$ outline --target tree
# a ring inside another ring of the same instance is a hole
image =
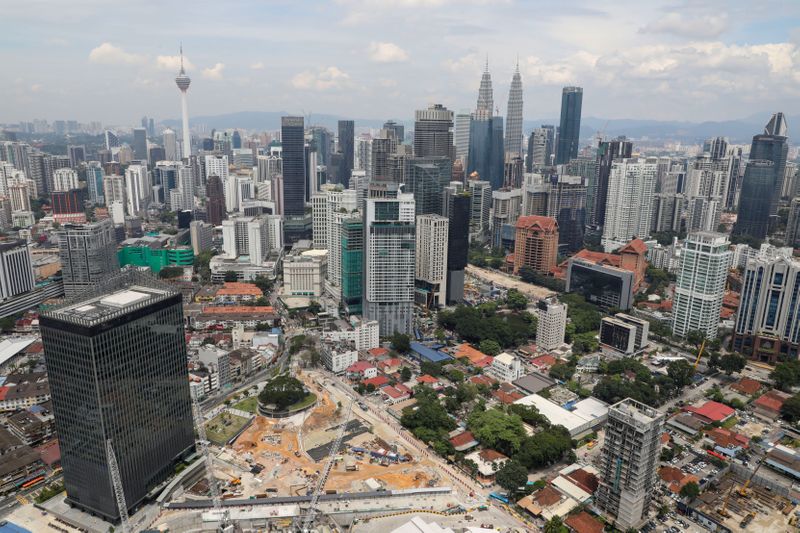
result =
[[[264,405],[274,404],[278,410],[282,410],[304,399],[307,395],[303,383],[298,380],[287,375],[280,375],[267,383],[264,387],[259,395],[259,401]]]
[[[234,271],[226,271],[224,275],[224,281],[227,282],[236,282],[238,279],[238,274]]]
[[[401,371],[400,372],[401,378],[403,382],[406,382],[410,380],[412,376],[412,374],[411,370],[407,367],[402,367]]]
[[[699,495],[700,491],[698,484],[694,481],[690,481],[683,486],[680,491],[680,496],[684,498],[693,499]]]
[[[451,381],[455,383],[461,383],[464,379],[464,373],[457,369],[448,367],[447,376]]]
[[[511,459],[504,464],[497,472],[495,478],[497,483],[503,488],[512,493],[527,483],[528,471],[521,463],[515,460]]]
[[[258,275],[253,282],[262,292],[266,296],[270,291],[273,285],[273,281],[262,275]]]
[[[549,370],[549,375],[553,378],[564,382],[569,381],[575,372],[575,367],[566,364],[560,363],[552,366]]]
[[[372,393],[377,389],[373,383],[368,383],[366,386],[366,392],[371,394]]]
[[[500,345],[494,340],[490,339],[486,339],[480,342],[479,347],[480,351],[489,356],[494,356],[500,353],[502,349]]]
[[[434,377],[439,377],[442,373],[442,368],[441,364],[428,361],[423,361],[420,365],[420,370],[421,374],[427,374]]]
[[[509,415],[496,408],[485,410],[473,410],[467,420],[467,425],[477,439],[486,446],[497,450],[510,456],[518,451],[525,437],[525,433],[522,420],[518,415]]]
[[[178,277],[183,275],[183,268],[175,266],[176,267],[163,267],[159,272],[159,278],[165,279],[169,279]]]
[[[770,378],[774,380],[777,388],[785,391],[800,383],[800,361],[793,360],[777,364],[774,369],[770,374]]]
[[[686,360],[671,361],[667,368],[667,374],[675,383],[678,388],[682,388],[690,384],[695,371],[692,365]]]
[[[742,355],[731,352],[732,353],[727,353],[721,357],[719,364],[719,368],[724,371],[728,376],[735,372],[739,372],[745,368],[746,364],[746,360]]]
[[[706,334],[704,332],[697,330],[693,330],[686,333],[686,338],[687,342],[696,346],[699,347],[706,338]]]
[[[510,309],[517,310],[522,310],[527,308],[528,302],[528,298],[523,294],[519,291],[515,289],[508,289],[506,297],[506,304]]]
[[[390,337],[390,341],[394,349],[399,352],[404,354],[410,352],[411,348],[410,343],[410,336],[403,333],[396,332]]]
[[[565,533],[568,531],[567,527],[563,524],[563,520],[557,515],[552,517],[549,521],[544,524],[543,531],[545,533]]]
[[[782,405],[780,410],[782,418],[794,424],[797,420],[800,420],[800,394],[797,394],[787,399]]]

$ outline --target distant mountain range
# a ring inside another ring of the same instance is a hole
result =
[[[772,112],[760,112],[747,117],[733,120],[700,122],[627,119],[606,119],[594,117],[583,117],[581,131],[582,137],[589,138],[602,131],[605,137],[614,137],[624,135],[635,140],[670,140],[688,143],[698,143],[712,136],[726,136],[734,143],[749,143],[753,135],[760,133],[771,116]],[[242,128],[248,130],[276,130],[280,128],[281,117],[291,114],[283,111],[275,112],[253,111],[215,115],[191,117],[191,124],[196,125],[204,125],[210,129]],[[336,131],[338,120],[352,118],[326,114],[314,114],[310,117],[306,117],[307,124],[320,125]],[[380,128],[386,119],[357,119],[355,119],[356,128]],[[524,120],[524,129],[526,133],[542,124],[558,124],[558,119]],[[800,115],[787,117],[791,136],[793,124],[800,126]],[[405,124],[408,130],[413,129],[413,120],[394,119],[399,123]],[[174,128],[180,127],[180,120],[172,119],[163,122]]]

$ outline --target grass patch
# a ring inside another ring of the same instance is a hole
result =
[[[65,490],[63,482],[56,482],[56,483],[49,485],[43,489],[41,491],[35,498],[36,503],[42,503],[56,496]]]
[[[255,414],[257,410],[258,401],[257,396],[253,396],[245,399],[233,405],[232,407],[239,410],[244,411]]]
[[[307,407],[311,405],[315,402],[317,398],[315,394],[310,393],[306,398],[292,405],[287,408],[288,411],[292,411],[302,409]]]
[[[242,417],[225,412],[222,412],[206,423],[206,434],[209,441],[220,446],[224,445],[235,435],[239,432],[244,425],[248,422],[247,418]]]
[[[734,416],[729,419],[720,425],[724,428],[726,429],[730,429],[735,426],[738,422],[738,418]]]

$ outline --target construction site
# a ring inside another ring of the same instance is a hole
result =
[[[791,501],[783,488],[770,483],[765,477],[753,476],[754,472],[744,469],[738,472],[731,469],[721,477],[717,483],[710,486],[694,501],[690,512],[698,522],[707,524],[711,531],[721,530],[720,525],[732,531],[787,531],[797,522],[796,507]]]

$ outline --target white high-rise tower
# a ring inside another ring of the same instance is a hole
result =
[[[175,80],[177,86],[181,92],[182,114],[183,153],[183,157],[189,157],[191,154],[191,140],[189,130],[187,96],[187,92],[191,82],[189,76],[185,74],[183,63],[182,46],[180,47],[181,67],[179,74]]]
[[[507,109],[507,119],[505,139],[505,150],[513,157],[518,157],[522,155],[522,149],[523,101],[523,91],[521,77],[519,70],[519,65],[517,61],[510,88]]]

